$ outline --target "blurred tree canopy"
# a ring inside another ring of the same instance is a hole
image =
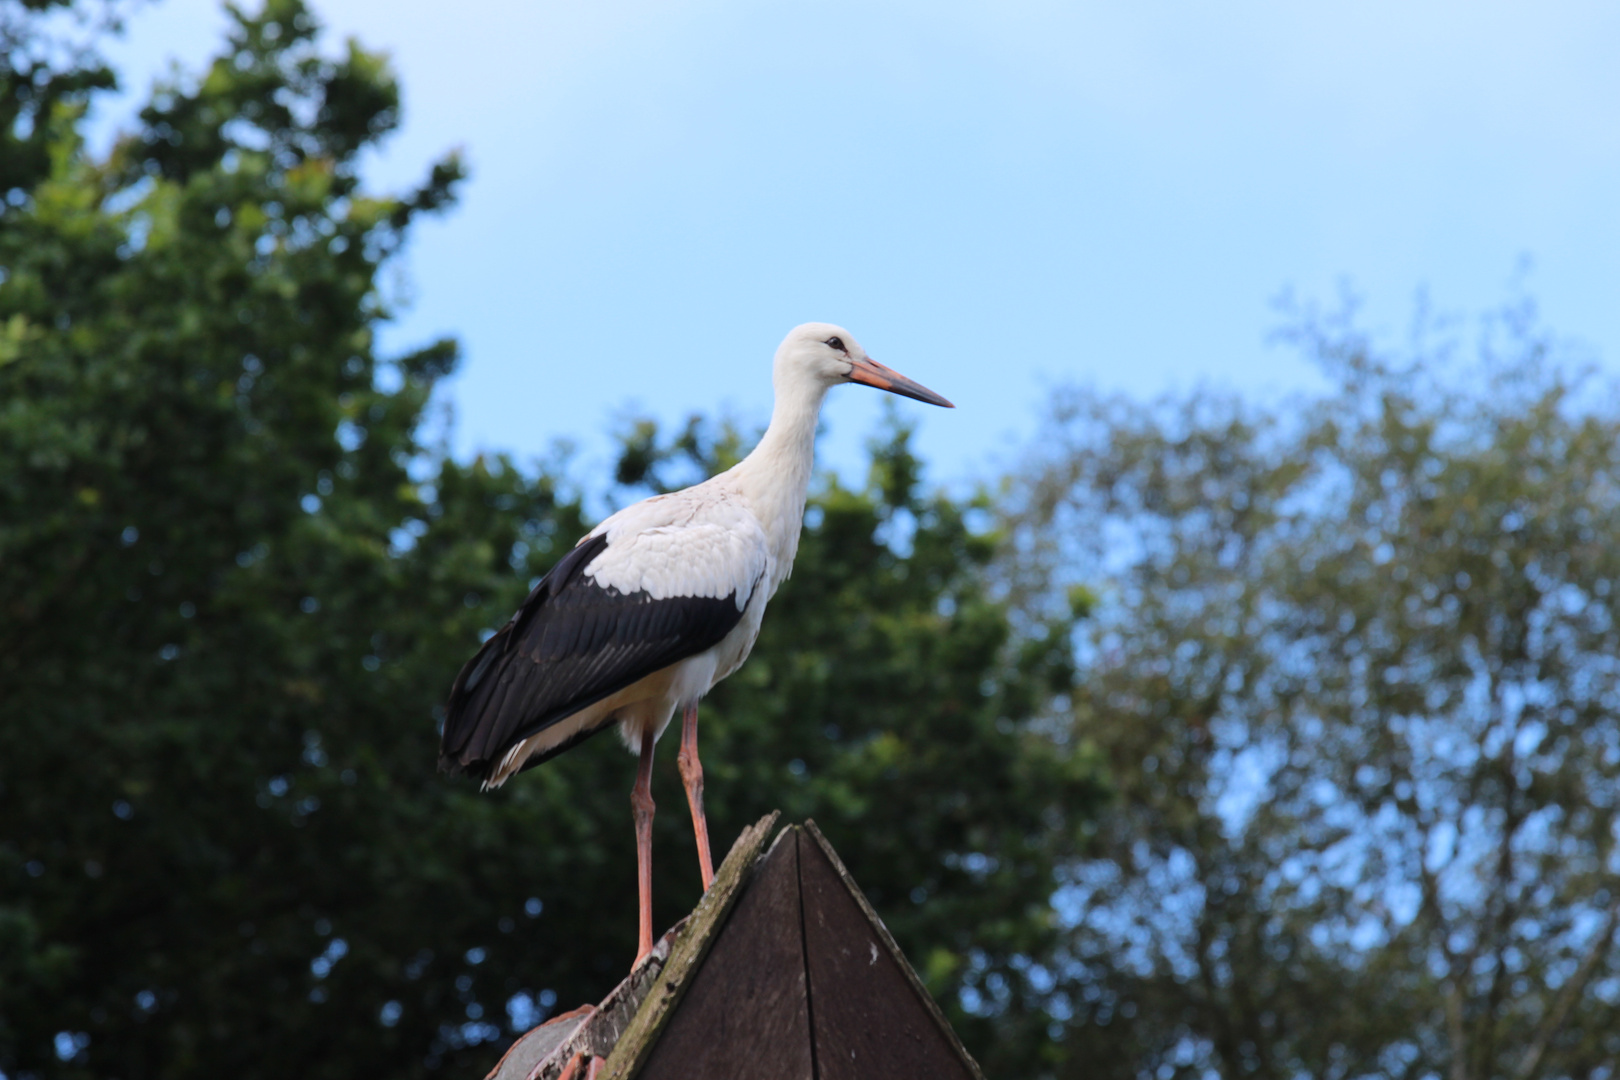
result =
[[[1026,611],[1046,611],[1067,582],[1097,585],[1096,611],[1077,639],[1082,671],[1068,723],[1107,758],[1118,795],[1087,858],[1072,866],[1060,905],[1069,926],[1067,1076],[1578,1078],[1611,1076],[1620,1053],[1620,853],[1616,852],[1620,773],[1620,395],[1571,369],[1526,302],[1515,302],[1485,322],[1478,359],[1465,362],[1457,329],[1423,318],[1408,348],[1378,345],[1350,317],[1297,313],[1292,337],[1338,385],[1322,400],[1264,408],[1202,393],[1147,406],[1073,390],[1059,403],[1009,504],[1008,582]]]
[[[772,807],[822,824],[991,1076],[1611,1078],[1620,1052],[1620,724],[1620,397],[1570,368],[1527,304],[1488,321],[1479,360],[1462,364],[1454,330],[1429,326],[1400,351],[1372,341],[1350,319],[1300,314],[1292,336],[1337,386],[1321,399],[1266,408],[1204,393],[1146,406],[1072,390],[997,504],[928,493],[905,427],[891,418],[859,487],[823,476],[812,497],[795,574],[775,600],[752,660],[704,703],[702,734],[716,847]],[[394,307],[381,275],[419,216],[449,206],[462,171],[448,156],[413,191],[379,196],[360,185],[356,159],[398,124],[399,94],[384,60],[356,45],[330,50],[299,0],[234,11],[229,41],[209,70],[160,90],[107,155],[89,154],[80,137],[90,96],[115,84],[94,48],[119,9],[87,0],[0,4],[0,825],[0,1073],[7,1077],[483,1075],[506,1039],[557,1009],[597,999],[622,976],[634,944],[633,762],[609,736],[488,795],[434,773],[437,710],[459,664],[588,525],[586,510],[685,484],[736,462],[748,443],[736,427],[695,418],[675,433],[630,421],[612,480],[588,485],[561,460],[452,459],[433,418],[435,385],[458,361],[454,340],[382,356],[374,337]],[[670,925],[698,899],[697,870],[671,746],[656,776],[656,921]]]
[[[50,123],[54,116],[74,116],[94,91],[114,88],[117,80],[93,48],[97,38],[119,28],[117,8],[109,1],[75,3],[71,0],[23,0],[0,5],[0,196],[13,191],[26,192],[51,171],[52,148],[59,143],[60,129]]]
[[[90,49],[47,43],[51,3],[3,9],[0,117],[0,936],[0,1071],[9,1077],[483,1075],[507,1038],[558,1008],[599,999],[624,973],[634,950],[633,759],[602,738],[488,796],[435,773],[435,713],[460,663],[586,527],[580,486],[558,462],[454,461],[430,433],[434,385],[457,361],[453,340],[383,357],[374,336],[392,308],[378,277],[419,216],[447,206],[462,172],[453,156],[433,166],[418,189],[385,197],[360,186],[356,157],[398,123],[398,91],[383,59],[358,47],[323,49],[313,14],[298,0],[233,11],[229,42],[207,71],[161,89],[105,158],[88,153],[79,136],[89,95],[112,80]],[[986,507],[926,493],[903,427],[875,442],[870,482],[854,489],[828,477],[815,493],[795,576],[777,598],[752,661],[703,708],[709,813],[718,849],[770,807],[818,819],[988,1067],[1010,1073],[1044,1060],[1053,986],[1041,967],[1061,941],[1050,882],[1077,854],[1099,790],[1091,760],[1045,732],[1039,719],[1072,678],[1069,616],[1027,621],[992,593]],[[671,440],[646,424],[628,433],[613,500],[726,465],[741,449],[736,433],[697,421]],[[658,771],[657,922],[670,925],[698,899],[697,873],[679,784],[667,759]]]

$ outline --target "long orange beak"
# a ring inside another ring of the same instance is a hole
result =
[[[853,366],[848,376],[850,380],[941,407],[955,408],[949,400],[893,370],[868,357],[853,361]]]

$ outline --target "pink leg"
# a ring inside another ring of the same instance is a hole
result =
[[[651,899],[651,827],[655,806],[650,789],[653,759],[654,742],[651,731],[644,731],[642,737],[637,777],[632,794],[632,803],[635,819],[638,867],[639,915],[639,936],[636,966],[650,953],[653,947]]]
[[[585,1080],[597,1080],[598,1074],[605,1063],[605,1059],[600,1057],[593,1056],[590,1060],[587,1069]]]
[[[706,819],[703,808],[703,774],[697,747],[697,706],[694,702],[684,713],[681,746],[678,757],[679,769],[686,789],[697,845],[703,887],[706,892],[712,883],[714,875]]]

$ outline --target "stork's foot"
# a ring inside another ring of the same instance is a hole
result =
[[[574,1054],[559,1075],[557,1080],[595,1080],[604,1063],[604,1059],[581,1051]],[[584,1071],[580,1072],[583,1065]]]

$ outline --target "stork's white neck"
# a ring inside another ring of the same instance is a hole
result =
[[[770,586],[772,594],[790,572],[801,534],[804,510],[814,462],[814,444],[820,408],[828,387],[818,382],[777,379],[772,420],[757,447],[731,471],[739,489],[749,499],[767,534],[775,564]]]

